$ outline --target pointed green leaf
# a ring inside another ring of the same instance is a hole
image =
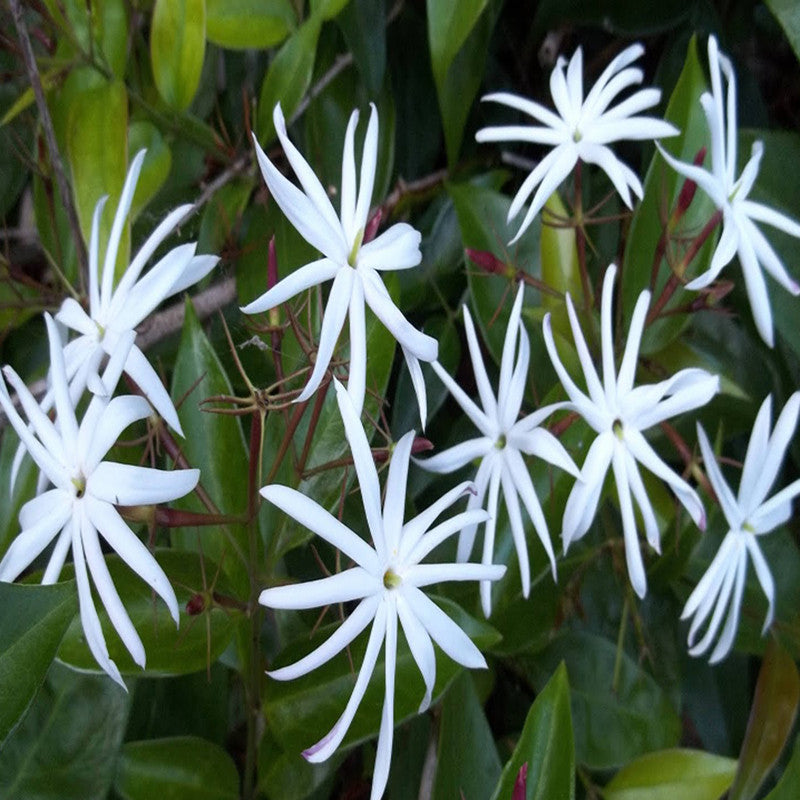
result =
[[[24,714],[43,681],[65,632],[77,609],[77,596],[74,584],[70,582],[46,586],[34,586],[0,583],[0,744]]]
[[[729,788],[736,772],[737,760],[697,750],[683,749],[669,749],[644,755],[622,768],[602,791],[603,800],[718,800]]]
[[[800,698],[800,678],[795,662],[775,637],[769,640],[759,674],[744,741],[740,752],[739,767],[734,784],[729,796],[730,800],[749,800],[756,796],[759,788],[777,761],[792,730]]]
[[[117,769],[114,789],[124,800],[150,800],[157,797],[163,800],[237,800],[239,796],[239,776],[231,757],[217,745],[197,737],[185,736],[181,737],[130,742],[123,746]]]
[[[800,736],[798,736],[795,741],[794,749],[789,763],[775,788],[766,796],[765,800],[795,800],[798,785],[800,785]]]
[[[206,36],[209,41],[222,47],[236,49],[265,49],[281,43],[296,25],[296,18],[290,0],[206,0]]]
[[[190,104],[198,88],[202,71],[205,48],[205,0],[156,0],[150,34],[150,53],[153,76],[160,95],[169,106],[179,111],[185,110]]]
[[[781,26],[798,59],[800,59],[800,7],[795,0],[766,0],[766,4]]]
[[[570,706],[569,684],[566,667],[562,662],[544,688],[537,696],[528,713],[523,730],[511,757],[505,766],[492,798],[498,800],[512,797],[516,779],[523,766],[527,764],[527,800],[547,800],[551,798],[575,798],[575,753]]]

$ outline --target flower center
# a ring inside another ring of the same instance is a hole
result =
[[[348,257],[348,264],[352,267],[356,267],[357,256],[364,237],[364,229],[363,227],[357,232],[352,248]]]
[[[622,421],[617,417],[612,424],[612,429],[618,440],[623,441],[624,435],[624,430]]]
[[[503,450],[507,443],[507,439],[505,434],[501,434],[495,443],[495,448],[499,450]]]
[[[757,533],[756,532],[754,528],[749,522],[745,522],[742,526],[742,530],[751,534],[755,535]]]
[[[582,134],[580,130],[576,128],[573,132],[572,138],[575,143],[579,143],[582,139]]]
[[[77,476],[72,478],[71,481],[76,491],[75,497],[79,499],[83,497],[85,493],[86,487],[86,481],[85,477],[81,473]]]
[[[392,568],[388,568],[383,577],[383,582],[386,589],[392,590],[398,588],[402,583],[402,579]]]

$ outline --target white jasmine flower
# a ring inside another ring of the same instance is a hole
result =
[[[423,427],[426,419],[426,394],[419,361],[432,361],[437,357],[438,343],[412,326],[392,301],[378,271],[406,269],[417,266],[421,260],[419,232],[406,223],[397,223],[370,242],[363,243],[375,178],[378,142],[378,116],[373,104],[364,144],[358,192],[356,186],[354,139],[359,111],[352,112],[347,129],[343,153],[340,216],[336,214],[324,188],[307,162],[289,139],[280,105],[276,105],[273,116],[275,127],[287,158],[302,186],[302,192],[282,175],[269,160],[254,138],[258,162],[265,180],[275,200],[294,227],[323,257],[299,268],[241,310],[249,314],[264,312],[284,302],[302,291],[333,278],[322,325],[318,350],[311,376],[297,401],[307,400],[317,389],[328,367],[348,310],[350,319],[350,361],[347,388],[359,415],[363,405],[366,377],[366,335],[364,309],[365,302],[401,345],[417,396]]]
[[[89,313],[73,298],[67,298],[56,316],[57,320],[79,334],[65,348],[66,373],[74,404],[87,386],[95,393],[112,394],[115,387],[100,384],[98,369],[104,357],[112,355],[120,338],[132,331],[165,299],[189,287],[207,275],[219,260],[217,256],[195,256],[196,243],[180,245],[169,251],[141,278],[141,274],[150,257],[192,208],[191,204],[176,208],[160,223],[138,251],[115,287],[114,278],[120,242],[145,155],[143,149],[134,158],[128,172],[113,222],[101,271],[99,263],[99,232],[100,218],[107,198],[100,199],[95,208],[89,250]],[[155,409],[173,429],[182,434],[176,410],[160,379],[139,348],[132,345],[123,369],[139,387]],[[49,400],[42,405],[47,411],[52,405],[52,391]]]
[[[603,375],[602,384],[594,366],[569,295],[565,299],[577,352],[587,384],[588,395],[579,389],[565,369],[556,351],[549,313],[544,318],[544,337],[550,358],[561,382],[571,401],[569,406],[581,415],[598,435],[588,450],[582,470],[583,482],[576,483],[568,498],[563,517],[562,532],[565,553],[571,541],[581,538],[587,531],[595,515],[606,473],[611,465],[615,478],[623,527],[627,566],[633,588],[641,598],[646,594],[646,578],[637,536],[632,497],[642,513],[647,541],[659,553],[660,535],[655,515],[637,466],[638,462],[668,484],[699,527],[705,529],[705,511],[696,492],[661,459],[641,433],[667,419],[706,404],[719,389],[719,378],[701,369],[684,369],[665,381],[633,388],[639,349],[650,299],[650,292],[641,292],[635,307],[619,373],[615,373],[614,342],[612,327],[612,298],[616,267],[612,263],[604,276],[601,306],[601,340]]]
[[[432,367],[481,434],[418,463],[432,472],[448,473],[459,469],[475,459],[480,459],[475,481],[477,492],[468,499],[468,509],[481,508],[488,489],[487,512],[482,564],[492,564],[500,488],[505,500],[520,569],[523,595],[528,597],[530,589],[530,568],[519,497],[550,560],[554,579],[556,575],[555,558],[545,518],[522,454],[534,455],[560,467],[578,477],[580,472],[557,438],[537,425],[562,404],[547,406],[519,420],[530,356],[529,338],[520,320],[524,289],[521,283],[509,320],[504,343],[497,396],[492,392],[469,310],[464,305],[464,319],[468,345],[482,408],[477,405],[436,361]],[[458,560],[465,561],[470,557],[477,528],[475,523],[463,529],[459,538]],[[491,583],[481,582],[481,598],[484,612],[488,618],[491,612]]]
[[[636,114],[660,102],[661,90],[654,88],[641,89],[613,107],[609,108],[619,93],[644,79],[641,69],[629,66],[645,52],[642,44],[632,44],[611,61],[584,99],[582,51],[579,46],[568,64],[563,56],[559,58],[550,78],[550,89],[556,113],[533,101],[508,92],[487,94],[482,100],[500,103],[520,111],[536,120],[541,126],[512,125],[483,128],[476,133],[477,142],[518,141],[554,146],[527,177],[515,196],[508,213],[508,222],[514,219],[537,186],[531,205],[511,244],[518,240],[542,208],[548,198],[569,174],[579,160],[597,165],[606,173],[625,204],[632,208],[631,190],[641,199],[644,190],[637,175],[615,155],[608,145],[620,140],[646,140],[678,134],[678,129],[663,120]]]
[[[468,668],[486,668],[485,659],[464,632],[421,591],[421,587],[449,580],[499,580],[506,567],[450,563],[423,564],[419,563],[443,541],[467,525],[485,521],[486,512],[474,509],[456,515],[431,528],[435,520],[472,486],[468,482],[454,488],[413,519],[403,524],[408,469],[414,432],[406,433],[396,445],[390,464],[382,512],[378,478],[369,445],[353,403],[344,388],[334,380],[339,405],[357,473],[372,546],[305,495],[288,487],[273,484],[260,490],[263,497],[340,550],[357,565],[332,576],[300,584],[265,589],[258,602],[271,608],[304,609],[358,600],[355,610],[328,640],[295,664],[268,673],[274,678],[285,681],[306,674],[335,656],[372,623],[364,659],[344,712],[328,734],[302,754],[309,762],[322,762],[331,756],[343,739],[361,701],[385,639],[385,693],[371,796],[374,800],[382,796],[389,773],[394,725],[394,693],[398,618],[427,688],[419,712],[429,707],[435,679],[434,641],[453,659]]]
[[[698,436],[707,474],[728,524],[729,530],[710,566],[688,599],[682,614],[683,619],[694,616],[688,636],[689,653],[696,656],[706,652],[717,634],[727,608],[727,616],[722,633],[710,657],[711,664],[722,660],[730,651],[737,631],[749,555],[769,605],[762,632],[766,632],[774,617],[775,586],[769,567],[760,549],[757,537],[770,532],[790,518],[793,499],[800,493],[800,479],[794,482],[767,500],[767,495],[776,478],[790,441],[795,432],[800,406],[800,393],[796,392],[790,398],[779,417],[774,430],[770,436],[771,395],[765,399],[757,416],[744,461],[738,497],[734,496],[720,469],[705,431],[698,423]],[[708,618],[713,607],[714,611],[702,640],[694,644],[699,629]]]
[[[186,494],[197,485],[199,469],[164,471],[102,460],[126,426],[151,414],[149,403],[143,397],[123,396],[110,400],[97,396],[92,399],[79,425],[70,396],[62,344],[53,319],[46,313],[56,420],[51,422],[14,370],[6,366],[5,378],[16,391],[29,423],[25,424],[9,398],[4,381],[0,380],[0,404],[30,455],[53,487],[22,506],[19,517],[22,532],[11,544],[0,563],[0,580],[13,581],[56,539],[42,581],[45,585],[57,581],[71,546],[72,550],[81,620],[89,649],[102,669],[124,688],[119,670],[109,655],[92,596],[89,575],[114,627],[136,664],[145,667],[144,647],[114,587],[104,559],[99,536],[165,601],[177,625],[179,608],[168,578],[143,543],[136,537],[116,510],[115,505],[144,505],[173,500]],[[122,334],[102,379],[117,383],[135,334]]]
[[[800,224],[782,213],[748,198],[757,177],[763,152],[763,142],[753,142],[751,156],[738,179],[736,175],[737,152],[736,79],[730,60],[718,50],[716,38],[710,35],[708,43],[709,66],[712,90],[700,96],[711,136],[711,171],[679,161],[661,148],[660,153],[676,171],[701,187],[722,213],[722,232],[708,270],[686,285],[693,290],[704,288],[714,281],[724,267],[738,254],[755,323],[761,337],[771,347],[775,344],[770,303],[762,268],[794,296],[800,294],[800,284],[789,275],[779,257],[755,223],[765,223],[800,238]],[[727,80],[727,95],[726,112],[723,111],[723,85],[721,72]]]

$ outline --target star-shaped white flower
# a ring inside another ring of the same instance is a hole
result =
[[[408,469],[414,432],[404,434],[393,451],[382,510],[377,473],[369,445],[354,405],[345,389],[335,380],[336,393],[354,463],[373,547],[308,497],[289,487],[271,484],[260,491],[265,498],[355,561],[356,566],[323,579],[263,590],[258,602],[271,608],[304,609],[359,600],[355,610],[322,645],[294,664],[268,673],[274,678],[287,681],[307,673],[334,657],[372,623],[364,659],[346,709],[329,733],[303,753],[307,760],[318,763],[329,758],[342,741],[359,706],[385,639],[385,693],[371,796],[375,800],[383,795],[389,771],[394,727],[394,693],[398,618],[427,688],[419,712],[429,705],[435,680],[434,641],[456,662],[470,668],[485,668],[485,659],[468,637],[420,588],[443,581],[497,580],[505,573],[505,567],[455,563],[420,564],[421,560],[462,527],[484,521],[488,515],[482,510],[465,511],[430,528],[438,517],[472,487],[468,482],[456,487],[411,520],[403,524]]]
[[[629,66],[645,52],[642,44],[634,44],[625,49],[611,61],[584,99],[582,49],[578,48],[568,63],[560,56],[550,78],[550,90],[556,113],[529,99],[507,92],[487,94],[482,100],[497,102],[520,111],[536,120],[541,126],[512,125],[483,128],[476,133],[477,142],[522,141],[555,147],[539,163],[525,180],[514,198],[508,213],[508,221],[513,220],[536,188],[536,193],[512,244],[522,236],[549,197],[569,174],[578,161],[599,165],[607,175],[627,206],[632,207],[631,190],[641,199],[644,190],[637,175],[613,153],[608,144],[623,140],[648,140],[677,134],[679,130],[662,119],[636,115],[660,102],[661,90],[654,88],[641,89],[613,107],[609,108],[619,93],[643,80],[642,70]]]
[[[328,280],[333,281],[322,323],[318,350],[311,376],[297,401],[307,400],[317,389],[328,367],[348,310],[350,321],[350,361],[347,388],[359,415],[362,409],[366,385],[366,349],[365,302],[401,345],[417,397],[423,426],[426,418],[426,396],[420,361],[434,361],[438,352],[438,341],[413,327],[392,301],[378,273],[384,270],[400,270],[417,266],[421,260],[419,232],[406,223],[396,223],[372,241],[363,244],[376,172],[378,141],[378,116],[373,104],[364,144],[358,192],[356,186],[354,140],[359,111],[352,112],[346,132],[343,154],[341,192],[341,210],[338,218],[324,188],[307,162],[289,139],[280,105],[276,105],[273,116],[275,128],[287,158],[302,186],[302,192],[279,172],[254,139],[259,166],[275,201],[304,239],[322,253],[322,258],[300,267],[241,311],[250,314],[265,312],[307,289]]]
[[[151,414],[149,403],[142,397],[123,396],[112,399],[94,396],[79,425],[69,393],[62,343],[52,317],[45,315],[49,338],[52,383],[57,417],[51,422],[12,367],[4,368],[5,378],[16,391],[29,423],[23,421],[10,399],[4,382],[0,378],[0,404],[30,455],[53,487],[23,505],[19,517],[22,532],[11,544],[0,562],[0,580],[13,581],[56,539],[42,581],[45,585],[57,580],[71,546],[78,592],[81,621],[90,651],[102,669],[124,687],[119,670],[109,655],[92,596],[89,575],[114,627],[136,664],[145,667],[144,647],[114,587],[103,556],[100,538],[165,601],[177,625],[178,621],[177,599],[167,577],[143,543],[136,537],[116,510],[115,505],[145,505],[171,501],[192,491],[200,477],[197,469],[166,471],[101,460],[127,426]],[[122,335],[102,378],[115,385],[123,369],[135,334]]]
[[[217,256],[195,255],[196,242],[180,245],[169,251],[141,278],[141,273],[151,256],[191,209],[191,204],[178,207],[159,224],[137,252],[115,287],[114,278],[120,242],[145,155],[144,149],[133,158],[113,221],[101,271],[99,264],[99,234],[100,218],[107,198],[100,199],[95,208],[89,249],[89,313],[75,300],[67,297],[55,318],[79,335],[65,346],[66,373],[74,404],[87,386],[95,393],[112,394],[115,387],[103,386],[99,381],[98,369],[104,357],[112,355],[120,338],[132,331],[165,299],[191,286],[206,276],[219,260]],[[182,433],[176,410],[162,382],[139,348],[132,345],[123,369],[136,383],[155,409],[175,431]],[[44,403],[45,411],[53,406]]]
[[[579,471],[559,441],[551,433],[537,426],[551,413],[564,404],[547,406],[519,420],[530,357],[529,338],[521,322],[521,310],[525,287],[521,283],[509,319],[504,342],[497,397],[492,391],[469,310],[464,306],[465,330],[482,410],[445,371],[437,361],[432,364],[434,369],[455,399],[482,435],[466,441],[418,463],[427,470],[440,473],[452,472],[477,459],[481,460],[475,478],[477,492],[468,499],[468,510],[481,507],[488,492],[487,509],[489,516],[486,522],[482,561],[485,566],[493,562],[495,531],[500,488],[505,500],[520,569],[523,596],[528,597],[530,589],[530,566],[519,498],[523,503],[550,561],[554,579],[556,575],[555,558],[545,518],[522,454],[539,457],[579,477]],[[461,530],[457,560],[465,561],[470,557],[477,527],[475,523]],[[481,582],[482,607],[487,617],[491,614],[491,583]]]
[[[755,323],[761,337],[771,348],[775,341],[768,293],[761,267],[794,296],[800,294],[800,284],[790,276],[776,253],[756,224],[765,223],[800,238],[800,224],[782,213],[748,198],[757,177],[763,152],[763,142],[753,142],[751,156],[740,176],[736,179],[737,145],[736,99],[736,79],[731,63],[725,55],[719,52],[716,37],[709,36],[708,51],[712,93],[705,92],[701,98],[711,137],[711,171],[679,161],[661,148],[660,153],[676,171],[701,187],[723,214],[723,229],[708,270],[686,285],[693,290],[704,288],[714,281],[724,267],[738,254]],[[723,112],[723,89],[721,72],[727,80],[727,112]]]
[[[788,446],[796,428],[800,406],[800,392],[795,392],[784,407],[770,436],[772,398],[768,395],[759,410],[744,461],[738,497],[734,496],[720,469],[705,431],[698,423],[698,436],[707,474],[728,524],[729,530],[710,566],[688,599],[682,614],[683,619],[694,616],[688,637],[690,655],[701,655],[707,651],[719,629],[727,608],[727,616],[722,633],[710,657],[711,664],[722,660],[730,651],[736,634],[747,572],[748,555],[752,558],[758,580],[770,604],[761,633],[766,632],[772,622],[774,614],[775,586],[769,567],[760,549],[757,537],[769,532],[790,519],[793,499],[800,493],[800,480],[795,481],[769,499],[767,495],[777,476]],[[714,612],[702,639],[694,645],[697,633],[714,608]]]
[[[619,372],[615,372],[614,341],[612,326],[612,300],[616,266],[611,264],[604,277],[601,306],[601,340],[603,375],[602,384],[593,363],[569,295],[565,299],[577,352],[587,384],[588,397],[573,381],[562,364],[555,346],[549,313],[545,316],[543,328],[548,353],[560,380],[570,399],[570,407],[581,415],[598,435],[589,448],[582,469],[583,482],[576,483],[569,496],[563,515],[562,532],[565,553],[571,541],[581,538],[587,531],[594,517],[609,466],[614,472],[623,527],[627,565],[632,587],[641,598],[646,594],[646,578],[638,539],[631,495],[642,513],[647,541],[659,553],[660,533],[653,509],[637,466],[637,461],[667,483],[701,530],[705,528],[705,512],[697,493],[660,458],[641,433],[662,421],[705,405],[719,389],[719,378],[699,368],[684,369],[665,381],[633,388],[639,349],[651,294],[643,290],[636,303]]]

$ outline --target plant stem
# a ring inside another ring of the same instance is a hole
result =
[[[588,274],[586,259],[586,242],[584,229],[582,197],[582,163],[580,159],[576,162],[574,174],[574,225],[579,267],[584,298],[584,308],[588,311],[591,306],[591,285]]]

